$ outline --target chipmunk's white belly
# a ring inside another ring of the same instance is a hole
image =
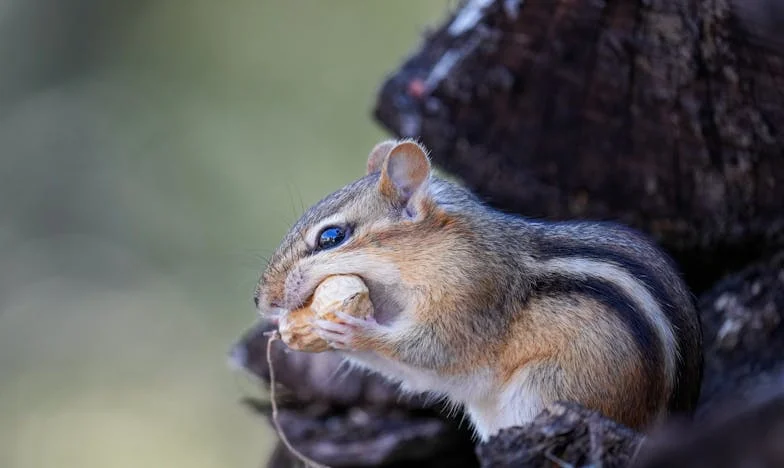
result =
[[[490,398],[469,402],[465,406],[467,412],[472,420],[476,434],[480,440],[485,441],[501,429],[525,424],[533,420],[544,408],[545,403],[541,392],[531,378],[529,369],[522,369]]]
[[[436,396],[445,396],[452,402],[463,406],[473,425],[477,437],[481,440],[486,440],[501,429],[527,423],[540,413],[544,406],[543,400],[536,386],[529,377],[530,372],[526,369],[521,370],[503,386],[499,386],[496,379],[489,370],[478,372],[468,376],[440,376],[430,371],[414,368],[401,363],[389,360],[372,353],[351,353],[348,357],[353,363],[378,373],[399,384],[402,390],[409,393],[421,393]]]

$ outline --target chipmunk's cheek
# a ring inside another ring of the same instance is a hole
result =
[[[374,307],[374,317],[378,324],[383,325],[388,325],[396,319],[406,306],[400,299],[403,294],[393,286],[373,281],[367,282],[371,301]]]
[[[312,291],[308,291],[307,282],[307,269],[300,265],[295,265],[289,272],[286,278],[284,286],[284,306],[289,310],[298,308],[305,302]]]

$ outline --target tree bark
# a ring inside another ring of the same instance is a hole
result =
[[[418,138],[432,150],[433,161],[447,172],[457,176],[496,207],[534,217],[561,219],[587,218],[620,220],[651,234],[681,262],[695,285],[707,287],[721,274],[784,244],[784,146],[780,126],[784,119],[784,63],[774,35],[764,26],[766,0],[744,0],[737,9],[727,0],[486,1],[470,0],[423,41],[422,46],[385,81],[378,96],[374,117],[397,136]]]
[[[699,299],[704,338],[705,368],[699,404],[698,417],[703,418],[721,408],[741,405],[762,386],[784,386],[784,335],[784,250],[770,259],[751,266],[723,280]]]
[[[589,466],[600,466],[604,468],[624,467],[629,465],[641,444],[643,439],[642,435],[599,414],[572,403],[559,402],[544,411],[529,425],[504,430],[487,442],[476,447],[482,468],[523,467],[531,467],[564,466],[584,467]]]

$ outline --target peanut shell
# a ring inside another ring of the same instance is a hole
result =
[[[334,313],[341,311],[358,318],[366,318],[373,314],[373,307],[369,297],[369,292],[362,279],[354,275],[335,275],[329,277],[317,286],[309,302],[302,308],[293,310],[281,317],[279,324],[279,330],[282,340],[289,348],[297,350],[316,353],[330,350],[329,344],[313,332],[312,326],[309,322],[317,318],[333,321],[338,321]]]

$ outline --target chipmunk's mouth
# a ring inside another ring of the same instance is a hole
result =
[[[349,275],[359,277],[367,287],[370,299],[373,305],[374,312],[373,314],[377,321],[382,324],[386,324],[390,322],[399,315],[404,308],[394,299],[396,295],[390,291],[389,285],[383,284],[372,280],[359,273],[342,272],[337,274],[342,275]],[[285,307],[279,309],[279,318],[295,310],[298,310],[311,305],[313,301],[316,289],[322,283],[328,278],[336,274],[328,274],[316,282],[310,287],[306,289],[301,289],[290,292],[285,303]]]
[[[283,308],[267,305],[257,309],[259,315],[263,320],[271,322],[276,325],[277,325],[279,321],[289,310]]]

